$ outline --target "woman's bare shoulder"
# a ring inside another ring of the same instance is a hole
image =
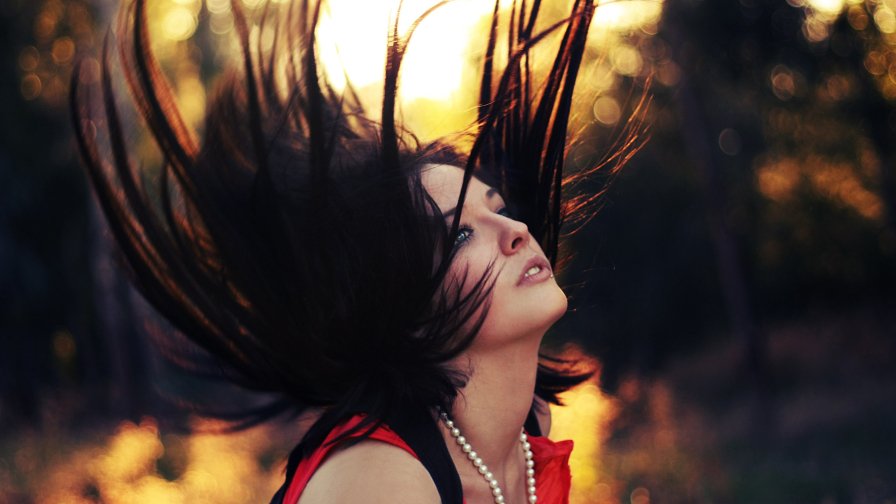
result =
[[[411,504],[438,504],[440,499],[436,486],[421,462],[408,452],[394,445],[374,440],[368,440],[334,452],[321,464],[308,483],[299,500],[299,504],[328,504],[348,502]]]

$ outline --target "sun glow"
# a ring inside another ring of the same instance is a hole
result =
[[[460,0],[443,5],[430,17],[422,21],[414,35],[402,64],[401,85],[404,100],[417,98],[446,99],[459,88],[466,61],[465,48],[478,21],[490,11],[489,2]],[[385,60],[385,49],[390,23],[395,7],[388,2],[353,2],[345,0],[334,0],[329,3],[330,15],[321,20],[318,32],[321,56],[329,78],[336,88],[343,88],[346,73],[355,87],[360,88],[376,83],[382,79]],[[431,0],[405,0],[399,18],[399,34],[406,33],[412,22],[434,4]]]
[[[835,16],[841,12],[846,2],[843,0],[811,0],[806,2],[815,10],[826,15]]]
[[[476,84],[494,2],[479,0],[454,0],[437,8],[417,26],[402,62],[399,84],[399,97],[405,124],[422,139],[436,138],[463,130],[475,119]],[[317,28],[318,50],[327,77],[337,91],[343,89],[348,78],[370,114],[378,111],[385,63],[385,48],[398,1],[354,2],[347,0],[330,0]],[[622,43],[620,35],[638,30],[648,34],[655,33],[662,9],[662,0],[618,0],[601,3],[597,8],[590,35],[591,43],[599,53],[613,52],[612,74],[634,75],[640,72],[643,65],[638,52]],[[436,4],[436,0],[404,0],[399,17],[398,34],[403,37],[417,18]],[[543,27],[561,19],[566,9],[565,2],[546,3],[542,8]],[[502,29],[509,20],[510,0],[500,0]],[[506,39],[499,36],[496,61],[501,65],[501,56],[506,53]],[[555,43],[548,38],[544,43],[550,45]]]
[[[420,24],[415,32],[402,66],[401,85],[403,99],[407,101],[418,98],[439,99],[447,98],[460,89],[462,75],[474,57],[468,49],[482,46],[487,33],[487,18],[495,5],[490,1],[456,0],[442,6]],[[330,0],[329,15],[323,18],[318,29],[321,55],[328,76],[337,88],[344,87],[346,74],[356,88],[361,88],[376,83],[382,79],[385,60],[385,46],[391,17],[396,10],[393,2],[353,2],[349,0]],[[630,0],[609,2],[598,6],[593,25],[595,31],[626,31],[657,23],[663,3],[659,0]],[[399,30],[402,35],[417,17],[435,4],[434,0],[404,0],[400,16]],[[509,8],[510,2],[502,0],[502,8]]]
[[[103,502],[113,504],[136,504],[212,502],[226,504],[258,502],[272,494],[283,479],[282,466],[279,462],[268,466],[260,462],[271,447],[272,432],[263,428],[227,435],[196,433],[189,435],[162,434],[154,418],[145,417],[138,425],[124,420],[107,440],[81,442],[73,452],[67,452],[46,469],[36,484],[34,503],[41,504]],[[32,458],[41,448],[37,445],[20,449]],[[196,427],[201,429],[204,422],[197,420]],[[282,456],[278,453],[274,460]]]
[[[617,1],[599,2],[592,22],[596,30],[626,31],[637,29],[650,29],[649,27],[658,23],[662,12],[663,0],[623,0]]]
[[[609,431],[607,426],[617,413],[618,406],[614,400],[603,393],[596,383],[589,382],[567,392],[562,396],[566,407],[552,407],[552,424],[550,436],[554,440],[571,439],[576,443],[570,459],[570,467],[572,474],[572,487],[570,498],[571,504],[601,504],[619,501],[614,498],[610,482],[601,473],[599,467],[605,439]]]
[[[475,120],[476,89],[494,1],[488,0],[453,0],[442,4],[417,25],[403,59],[399,80],[400,113],[404,124],[423,140],[445,136],[464,130]],[[360,2],[352,0],[325,0],[316,33],[318,51],[323,72],[335,90],[340,91],[351,81],[370,119],[378,120],[387,43],[393,20],[398,17],[398,37],[404,37],[420,16],[440,3],[436,0],[381,0]],[[205,97],[193,83],[200,79],[198,58],[211,57],[218,62],[242,57],[234,35],[234,20],[229,0],[160,0],[150,3],[148,16],[154,49],[163,65],[173,69],[179,104],[189,104],[188,122],[196,127],[200,125]],[[607,91],[618,75],[639,76],[647,66],[636,49],[624,42],[624,36],[640,30],[647,35],[654,33],[662,11],[662,0],[609,0],[598,4],[589,40],[595,54],[603,54],[611,64],[598,68],[606,75],[596,78],[592,62],[584,62],[587,76],[579,83],[592,91]],[[250,21],[250,40],[253,46],[260,40],[262,48],[269,49],[273,42],[273,29],[259,30],[257,24],[267,4],[287,4],[290,0],[241,0]],[[570,3],[566,0],[543,2],[537,31],[563,18]],[[43,82],[36,76],[22,81],[22,94],[27,97],[40,95]],[[220,44],[203,49],[195,36],[206,29],[220,38]],[[501,31],[506,30],[512,0],[500,0]],[[506,50],[506,36],[501,34],[496,50],[498,67]],[[547,55],[551,54],[560,33],[557,37],[548,37],[541,45]]]

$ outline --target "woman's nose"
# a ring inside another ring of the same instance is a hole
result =
[[[506,223],[502,231],[501,245],[502,251],[505,255],[511,255],[526,247],[531,236],[525,223],[510,219],[503,219]]]

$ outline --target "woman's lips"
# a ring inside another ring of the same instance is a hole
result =
[[[528,260],[520,277],[517,285],[523,285],[543,282],[552,276],[552,270],[547,260],[540,256],[535,256]]]

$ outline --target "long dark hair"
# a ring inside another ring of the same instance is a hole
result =
[[[237,412],[215,412],[245,427],[284,412],[322,406],[324,412],[303,442],[314,448],[334,425],[356,410],[368,412],[367,421],[358,429],[370,429],[395,409],[415,405],[447,408],[466,378],[445,364],[469,347],[487,313],[492,271],[473,281],[475,287],[468,296],[444,288],[461,211],[449,227],[420,181],[419,167],[426,163],[452,163],[466,168],[458,206],[459,210],[471,177],[488,173],[555,265],[561,226],[570,208],[584,213],[593,194],[564,199],[563,186],[598,167],[565,177],[563,167],[573,90],[594,8],[591,1],[574,0],[569,17],[535,33],[541,2],[521,0],[511,7],[507,64],[501,72],[494,69],[499,16],[497,0],[485,54],[474,142],[466,154],[444,143],[421,144],[396,121],[396,101],[401,61],[418,20],[406,34],[398,34],[397,19],[388,42],[381,122],[368,121],[351,84],[339,93],[322,77],[315,44],[315,30],[321,9],[321,1],[299,0],[275,16],[266,5],[260,24],[277,22],[275,42],[269,50],[250,44],[249,23],[237,0],[231,3],[242,51],[242,66],[225,74],[210,101],[202,141],[197,140],[180,115],[150,46],[144,0],[136,0],[120,14],[117,41],[107,37],[102,56],[101,94],[112,160],[106,160],[78,88],[80,71],[73,75],[70,104],[80,151],[99,202],[123,254],[125,268],[142,295],[183,334],[220,362],[228,379],[248,389],[273,393],[278,398],[262,406]],[[147,180],[130,160],[113,84],[111,51],[116,49],[131,96],[164,158],[156,179]],[[542,356],[535,393],[556,403],[558,393],[588,377],[559,359]],[[551,32],[560,35],[559,47],[547,75],[537,81],[530,73],[530,48]],[[169,344],[169,353],[188,369],[201,370]],[[614,153],[609,163],[625,159]]]

